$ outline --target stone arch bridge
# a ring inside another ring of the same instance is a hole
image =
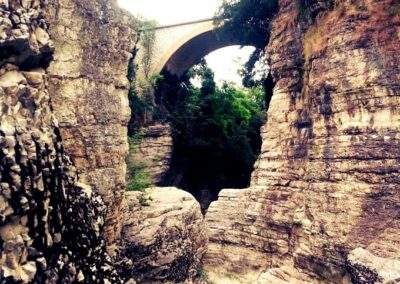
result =
[[[152,74],[160,73],[164,68],[174,75],[179,77],[192,66],[198,63],[205,56],[211,52],[224,47],[241,44],[229,39],[219,39],[215,31],[216,28],[213,23],[213,19],[202,19],[199,20],[155,27],[155,41],[152,47],[153,53],[150,62],[148,60],[146,67],[143,59],[145,55],[144,48],[140,46],[135,61],[138,67],[137,78],[142,79]]]

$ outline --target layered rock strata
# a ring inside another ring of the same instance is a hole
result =
[[[175,188],[151,188],[143,192],[127,192],[122,217],[123,224],[120,253],[118,259],[121,274],[127,278],[133,277],[140,283],[191,283],[200,271],[201,267],[201,261],[207,247],[206,227],[201,213],[200,206],[193,196],[186,192]]]
[[[70,155],[77,169],[80,182],[90,185],[103,199],[107,207],[106,226],[104,234],[110,247],[119,238],[120,226],[119,217],[126,180],[126,168],[125,159],[128,149],[126,127],[130,118],[128,95],[129,83],[127,77],[128,64],[136,39],[135,29],[137,24],[130,15],[121,11],[115,0],[97,0],[89,1],[69,0],[60,2],[50,0],[46,6],[46,21],[49,25],[49,34],[55,46],[54,58],[48,69],[49,77],[49,86],[54,114],[58,120],[61,134],[66,152]]]
[[[163,180],[163,178],[168,171],[170,166],[172,154],[173,146],[172,134],[171,130],[171,126],[167,124],[156,124],[141,129],[143,136],[139,145],[136,155],[142,159],[147,162],[147,168],[149,172],[150,178],[152,184],[156,185],[160,184]]]
[[[273,270],[281,270],[281,281],[293,283],[299,279],[298,274],[306,273],[312,282],[343,283],[350,281],[345,265],[347,254],[355,248],[362,247],[381,257],[400,258],[400,245],[398,237],[400,230],[400,182],[399,177],[400,139],[400,85],[400,14],[397,1],[336,1],[333,11],[321,10],[314,25],[300,24],[295,1],[281,0],[279,13],[272,24],[271,40],[267,49],[276,86],[268,113],[268,122],[262,129],[263,147],[252,177],[252,187],[245,190],[222,190],[218,201],[210,206],[206,219],[210,227],[210,242],[205,261],[207,269],[212,271],[218,264],[232,272],[243,275],[249,274],[248,282],[253,283]],[[279,283],[264,278],[263,283]]]

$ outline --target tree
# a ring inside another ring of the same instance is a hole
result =
[[[174,143],[175,153],[170,177],[182,176],[183,178],[179,184],[173,184],[189,191],[196,195],[202,189],[207,189],[216,195],[221,188],[228,187],[240,188],[248,186],[250,175],[253,169],[253,165],[260,150],[261,142],[259,130],[265,119],[265,115],[262,111],[264,104],[264,94],[261,88],[243,89],[226,82],[221,88],[217,86],[211,69],[202,61],[199,65],[192,68],[183,82],[176,79],[175,83],[179,83],[179,87],[172,87],[168,80],[175,79],[165,74],[164,86],[170,89],[164,92],[160,88],[158,94],[162,93],[171,97],[162,99],[167,104],[173,128]],[[197,88],[190,84],[190,78],[197,77],[202,83],[201,87]]]
[[[252,45],[259,49],[264,49],[269,40],[270,28],[270,24],[272,19],[278,10],[279,6],[278,0],[242,0],[230,1],[224,0],[214,18],[214,23],[220,28],[218,34],[223,37],[233,38],[237,40],[243,45]]]
[[[279,0],[238,0],[230,1],[224,0],[214,18],[214,24],[218,27],[217,34],[220,37],[231,41],[234,39],[242,45],[250,45],[256,47],[256,49],[251,56],[249,60],[241,71],[243,78],[243,85],[247,87],[263,86],[263,81],[267,76],[269,72],[269,68],[264,68],[264,74],[260,73],[260,78],[255,80],[255,72],[257,64],[267,66],[266,60],[264,57],[264,50],[269,41],[270,36],[271,22],[279,8]]]

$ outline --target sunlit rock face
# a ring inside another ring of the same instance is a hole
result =
[[[46,6],[46,20],[49,25],[49,34],[54,43],[55,49],[54,58],[48,69],[49,77],[49,89],[55,116],[58,120],[65,150],[71,157],[79,173],[79,181],[90,185],[103,199],[107,207],[106,224],[104,235],[110,247],[118,238],[120,230],[119,216],[126,176],[125,160],[128,148],[127,141],[127,124],[130,118],[130,109],[127,95],[129,84],[127,77],[128,62],[136,39],[135,29],[137,24],[131,17],[120,10],[114,0],[96,0],[90,1],[69,0],[61,2],[51,0]]]
[[[122,217],[122,232],[120,252],[117,261],[121,275],[127,279],[134,278],[140,283],[191,283],[201,270],[201,261],[207,247],[206,227],[201,212],[199,204],[192,195],[187,192],[174,188],[151,188],[143,192],[128,192],[125,199]]]
[[[251,188],[244,190],[225,190],[221,192],[219,200],[211,205],[206,217],[210,230],[210,243],[205,262],[207,270],[214,271],[216,266],[244,277],[241,282],[284,283],[310,278],[313,283],[348,283],[350,276],[345,265],[347,255],[355,248],[361,247],[380,257],[400,258],[400,219],[400,181],[399,177],[400,139],[400,86],[400,16],[395,1],[360,1],[356,6],[347,1],[337,1],[335,10],[320,13],[315,26],[304,28],[296,22],[297,12],[293,1],[281,0],[279,16],[273,21],[271,40],[267,49],[276,85],[268,114],[268,122],[262,129],[263,146],[253,174]]]

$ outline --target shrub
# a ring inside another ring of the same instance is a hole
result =
[[[141,140],[142,140],[144,133],[143,131],[138,131],[135,135],[128,137],[129,147],[129,155],[127,159],[128,176],[129,176],[127,185],[126,190],[129,191],[142,191],[147,188],[151,186],[150,177],[149,173],[147,172],[148,166],[148,162],[141,159],[137,154]]]

